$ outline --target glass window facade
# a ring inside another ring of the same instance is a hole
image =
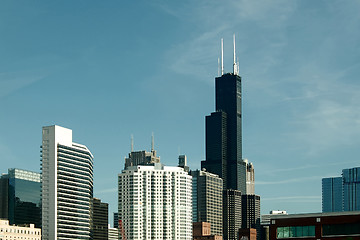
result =
[[[343,190],[342,177],[334,177],[332,178],[323,178],[322,181],[322,211],[325,212],[338,212],[343,211],[343,203],[342,198]]]
[[[8,175],[6,175],[8,187],[7,188],[7,193],[8,197],[7,206],[9,223],[17,225],[26,224],[34,224],[37,228],[41,227],[41,190],[40,173],[18,169],[8,169]]]
[[[360,167],[356,167],[358,168],[347,169],[343,169],[342,173],[344,193],[343,197],[344,205],[344,211],[359,211],[360,209]]]
[[[360,234],[360,223],[349,223],[345,224],[329,224],[323,225],[323,236],[332,236],[345,235]]]
[[[308,237],[315,237],[315,226],[289,226],[285,227],[278,227],[277,230],[277,239],[288,238]]]

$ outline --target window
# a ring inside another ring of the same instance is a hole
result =
[[[360,234],[360,223],[349,223],[345,224],[327,224],[323,225],[323,236],[340,235],[345,235]]]
[[[278,227],[277,230],[277,239],[286,238],[290,238],[295,237],[293,238],[300,237],[315,237],[315,226],[288,226],[286,227]]]

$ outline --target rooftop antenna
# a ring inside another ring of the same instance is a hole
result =
[[[236,55],[235,40],[235,34],[233,34],[233,49],[234,47],[233,52],[233,73],[234,75],[238,75],[239,71],[239,69],[238,65],[236,61]]]
[[[223,38],[221,38],[221,77],[224,73],[223,58]]]
[[[220,58],[218,58],[218,76],[220,76]]]
[[[132,133],[131,135],[131,152],[135,151],[134,150],[134,138]]]
[[[152,132],[151,146],[151,152],[154,151],[154,133]]]

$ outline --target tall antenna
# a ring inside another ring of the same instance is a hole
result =
[[[134,150],[134,138],[132,133],[131,135],[131,152],[135,151]]]
[[[152,131],[151,145],[151,152],[154,151],[154,134]]]
[[[233,49],[234,47],[233,52],[233,73],[234,75],[238,75],[239,71],[239,68],[237,63],[236,62],[236,55],[235,40],[235,34],[233,34]]]
[[[220,76],[220,58],[218,58],[218,76]]]
[[[221,77],[224,73],[224,69],[223,60],[223,38],[221,38]]]

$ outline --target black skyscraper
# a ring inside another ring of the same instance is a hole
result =
[[[228,73],[216,78],[215,80],[216,94],[216,111],[209,116],[206,117],[206,160],[202,162],[202,168],[206,168],[210,172],[216,173],[224,179],[224,188],[229,189],[240,190],[242,193],[246,191],[246,177],[240,175],[245,173],[242,169],[242,137],[241,104],[241,78],[234,70],[234,73]]]
[[[93,237],[91,238],[94,240],[101,240],[108,239],[108,203],[101,202],[101,200],[96,198],[92,198],[92,227],[91,225],[92,233]]]

